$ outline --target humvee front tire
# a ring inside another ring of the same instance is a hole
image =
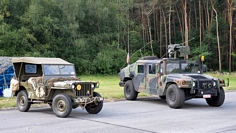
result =
[[[93,103],[89,104],[85,107],[86,111],[91,114],[96,114],[100,112],[103,107],[103,101],[98,102],[97,104]],[[99,93],[95,92],[93,92],[93,97],[97,97],[96,96],[98,97],[102,97],[101,96]]]
[[[225,93],[223,88],[220,88],[220,93],[219,91],[217,96],[212,96],[211,98],[207,98],[206,101],[207,102],[209,106],[217,107],[221,106],[224,102],[225,98]]]
[[[65,94],[60,94],[56,95],[53,99],[52,104],[52,109],[56,116],[64,118],[70,115],[70,114],[72,110],[72,102],[69,96]]]
[[[26,112],[30,109],[31,103],[29,102],[27,92],[24,90],[23,90],[19,92],[17,96],[17,106],[18,110],[22,112]]]
[[[134,88],[132,81],[133,80],[129,80],[128,82],[127,80],[124,86],[124,94],[126,99],[129,100],[136,100],[138,95],[138,93]]]
[[[181,108],[183,106],[185,99],[185,94],[183,89],[179,89],[175,84],[171,84],[167,89],[166,96],[166,101],[169,106],[169,107],[177,109],[177,108]]]

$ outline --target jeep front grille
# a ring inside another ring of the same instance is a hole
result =
[[[75,88],[76,94],[76,96],[88,96],[92,95],[93,92],[92,91],[91,84],[77,84]]]

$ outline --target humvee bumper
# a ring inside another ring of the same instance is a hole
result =
[[[196,91],[196,95],[197,97],[201,97],[201,98],[205,96],[206,95],[217,96],[217,94],[218,90],[216,89],[206,89],[208,90],[204,89],[197,89],[199,90],[194,90]]]
[[[122,81],[120,81],[119,84],[120,87],[124,87],[124,82]]]

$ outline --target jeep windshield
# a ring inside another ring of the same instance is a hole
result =
[[[167,67],[166,65],[167,69],[166,70],[167,74],[174,73],[199,73],[199,65],[196,63],[184,63],[174,62],[170,62],[172,63],[167,63]]]
[[[73,76],[75,75],[74,66],[72,65],[43,65],[44,74],[47,75],[73,75]]]

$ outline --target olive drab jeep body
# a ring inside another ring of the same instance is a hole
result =
[[[13,62],[15,76],[11,81],[11,88],[14,96],[17,96],[17,106],[19,110],[23,112],[27,112],[30,108],[31,104],[40,103],[46,103],[50,105],[52,109],[56,116],[61,117],[65,117],[69,116],[73,108],[81,107],[86,109],[88,113],[96,114],[100,112],[103,106],[103,99],[101,95],[93,90],[99,87],[99,82],[83,81],[76,77],[76,73],[75,71],[74,64],[68,62],[59,58],[49,58],[27,57],[21,57],[17,58],[12,58],[12,64]]]
[[[223,87],[227,85],[224,80],[212,77],[208,75],[203,74],[204,71],[206,71],[206,67],[201,63],[194,61],[188,60],[181,58],[176,57],[184,57],[190,54],[190,49],[186,46],[182,46],[175,44],[168,47],[169,58],[165,58],[159,59],[153,56],[145,57],[141,58],[134,63],[127,66],[120,71],[120,79],[119,86],[124,87],[124,94],[127,100],[135,100],[139,92],[142,92],[150,94],[157,95],[162,99],[166,99],[167,104],[172,108],[181,108],[186,100],[194,98],[205,98],[209,106],[221,106],[224,102],[225,97],[225,93]]]

